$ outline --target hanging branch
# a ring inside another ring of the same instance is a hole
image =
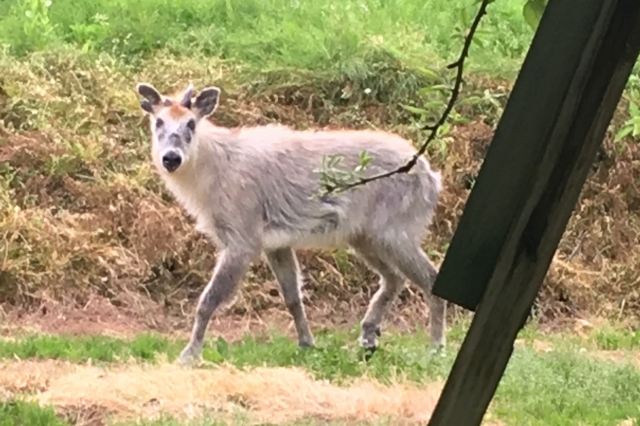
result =
[[[448,69],[456,68],[457,71],[455,81],[449,101],[439,120],[433,125],[425,125],[421,130],[430,130],[431,132],[427,139],[407,163],[394,170],[369,177],[361,178],[354,182],[346,184],[329,184],[325,183],[326,193],[329,194],[337,190],[344,191],[370,182],[402,173],[408,173],[416,164],[418,160],[426,151],[428,145],[435,139],[438,130],[446,121],[449,115],[453,109],[458,98],[463,80],[463,75],[464,65],[474,36],[482,18],[486,13],[487,6],[494,0],[482,0],[478,11],[471,25],[465,38],[462,50],[457,60],[446,67]],[[370,158],[366,162],[370,162]],[[361,165],[357,168],[361,169]]]

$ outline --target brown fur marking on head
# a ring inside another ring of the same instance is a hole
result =
[[[175,119],[179,119],[185,115],[189,110],[183,106],[178,103],[174,102],[173,102],[169,108],[169,109],[168,113],[171,118]]]

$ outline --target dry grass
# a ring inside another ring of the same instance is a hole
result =
[[[170,364],[155,366],[126,365],[108,369],[50,361],[38,362],[11,362],[0,365],[0,389],[7,393],[29,393],[33,399],[43,404],[51,404],[57,407],[71,407],[77,411],[79,407],[89,407],[94,411],[101,411],[114,420],[152,419],[162,414],[170,414],[177,417],[194,417],[213,410],[222,416],[243,413],[256,422],[283,423],[311,417],[332,420],[372,421],[381,418],[391,418],[396,423],[427,422],[443,387],[440,382],[422,386],[399,382],[386,387],[371,379],[360,378],[345,386],[337,386],[324,381],[314,381],[305,371],[295,368],[257,368],[244,371],[224,365],[213,369],[186,369]]]
[[[138,314],[145,326],[157,327],[163,313],[188,314],[203,285],[208,281],[215,259],[215,249],[193,230],[193,224],[167,195],[149,163],[146,121],[139,109],[134,89],[136,81],[149,81],[164,92],[191,81],[198,87],[216,83],[224,89],[220,112],[213,118],[218,124],[229,125],[277,122],[298,126],[360,127],[371,125],[391,129],[417,141],[417,135],[397,109],[369,101],[334,103],[307,87],[283,87],[271,93],[248,97],[232,78],[234,71],[211,59],[176,59],[159,53],[136,70],[103,57],[91,61],[72,52],[48,52],[20,60],[0,55],[0,172],[0,302],[34,308],[45,302],[57,301],[83,308],[94,294],[107,298],[121,311]],[[585,313],[603,316],[640,318],[640,269],[640,146],[636,144],[615,145],[609,137],[585,188],[545,282],[540,305],[545,320]],[[444,174],[445,189],[431,236],[424,244],[438,264],[442,259],[494,130],[490,112],[469,109],[465,112],[478,118],[473,123],[454,127],[444,144],[434,145],[430,153],[431,162]],[[360,316],[375,288],[376,278],[351,256],[338,251],[324,254],[304,253],[300,256],[308,279],[305,296],[315,308],[311,319],[334,317],[334,311]],[[231,312],[238,315],[285,309],[271,274],[263,264],[253,266]],[[425,310],[420,293],[411,288],[403,292],[394,310],[419,319]],[[475,84],[493,91],[509,91],[507,83],[478,79]]]
[[[637,368],[640,368],[640,353],[635,352],[629,353],[629,351],[617,350],[601,350],[599,351],[590,351],[588,354],[593,357],[599,359],[612,361],[617,362],[628,360]]]

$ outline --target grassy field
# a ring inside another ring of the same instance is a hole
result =
[[[0,40],[11,45],[11,52],[17,55],[69,44],[84,51],[108,53],[128,63],[133,63],[163,48],[175,56],[213,56],[254,70],[292,70],[327,71],[357,75],[367,67],[367,55],[379,48],[399,57],[409,65],[425,66],[425,59],[450,60],[457,54],[460,37],[477,8],[472,2],[457,0],[451,2],[406,0],[391,3],[381,0],[362,1],[348,0],[344,2],[335,0],[319,2],[282,0],[266,1],[252,0],[240,3],[218,0],[203,3],[196,0],[156,1],[91,1],[55,0],[47,10],[40,6],[47,1],[29,0],[25,1],[9,0],[0,5],[0,16],[4,16]],[[508,0],[496,6],[486,20],[485,30],[480,34],[483,47],[474,52],[476,66],[499,70],[511,60],[519,61],[527,48],[532,32],[526,25],[521,15],[522,1]],[[33,19],[24,18],[31,11]]]
[[[392,334],[383,339],[383,346],[368,363],[362,360],[362,351],[355,345],[356,329],[341,333],[328,331],[319,334],[317,349],[299,350],[292,339],[278,332],[246,337],[238,341],[228,342],[221,338],[209,340],[204,357],[209,365],[192,371],[171,365],[184,341],[150,333],[128,339],[111,337],[27,334],[0,344],[0,372],[0,387],[15,390],[14,399],[0,410],[0,425],[4,418],[42,418],[29,424],[43,425],[55,417],[52,410],[41,408],[51,404],[62,410],[93,410],[110,424],[230,424],[229,415],[234,416],[233,424],[244,424],[269,418],[283,424],[315,424],[314,419],[322,418],[334,425],[349,420],[365,424],[390,424],[418,422],[427,418],[451,366],[466,326],[460,323],[448,334],[453,346],[445,353],[429,353],[425,351],[426,336],[421,333]],[[640,334],[609,329],[588,330],[581,334],[540,333],[533,324],[522,331],[514,355],[486,420],[487,424],[530,425],[621,425],[640,416]],[[141,407],[153,398],[164,411],[160,419],[135,423]],[[192,403],[197,420],[183,423],[186,407]],[[68,424],[69,420],[58,420],[59,424]],[[233,405],[220,408],[224,401]]]
[[[356,345],[357,327],[378,279],[344,250],[300,253],[306,277],[305,303],[320,346],[301,352],[293,343],[289,317],[274,279],[262,262],[253,266],[236,301],[213,321],[203,368],[188,370],[172,365],[190,328],[193,307],[214,266],[215,252],[165,190],[149,163],[147,126],[134,85],[145,80],[164,92],[214,84],[222,88],[222,101],[212,121],[224,126],[282,123],[295,127],[378,128],[396,132],[418,143],[424,139],[417,125],[440,116],[453,76],[444,67],[459,55],[463,36],[478,6],[473,0],[242,0],[170,0],[3,0],[0,9],[0,336],[0,425],[234,425],[257,424],[306,425],[386,425],[424,423],[433,408],[471,316],[457,308],[450,309],[450,349],[444,354],[428,353],[422,326],[427,323],[427,305],[413,285],[403,291],[384,324],[381,350],[367,363]],[[532,323],[524,330],[485,423],[489,425],[635,425],[640,417],[640,292],[640,145],[640,71],[636,68],[543,286]],[[427,157],[443,175],[446,187],[425,247],[436,264],[441,262],[533,34],[522,17],[523,0],[502,0],[491,5],[470,52],[463,94],[444,132],[429,148]],[[423,117],[408,111],[405,105],[425,109]]]

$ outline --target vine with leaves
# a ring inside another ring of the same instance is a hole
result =
[[[393,170],[367,177],[362,177],[372,159],[365,150],[360,154],[359,163],[352,171],[343,170],[338,167],[344,158],[340,155],[324,156],[321,167],[314,172],[320,173],[321,188],[320,195],[327,195],[332,193],[343,192],[374,181],[402,173],[409,173],[424,153],[431,142],[440,135],[450,116],[454,111],[454,107],[459,97],[462,85],[465,61],[469,55],[469,51],[483,16],[487,13],[487,7],[496,0],[475,0],[480,6],[463,39],[463,46],[457,60],[445,68],[457,70],[449,99],[440,117],[435,123],[422,126],[421,130],[430,132],[425,141],[414,155],[403,165]],[[536,30],[548,0],[527,0],[523,7],[523,16],[528,25]],[[427,112],[421,109],[403,105],[405,109],[415,113],[422,113]]]

